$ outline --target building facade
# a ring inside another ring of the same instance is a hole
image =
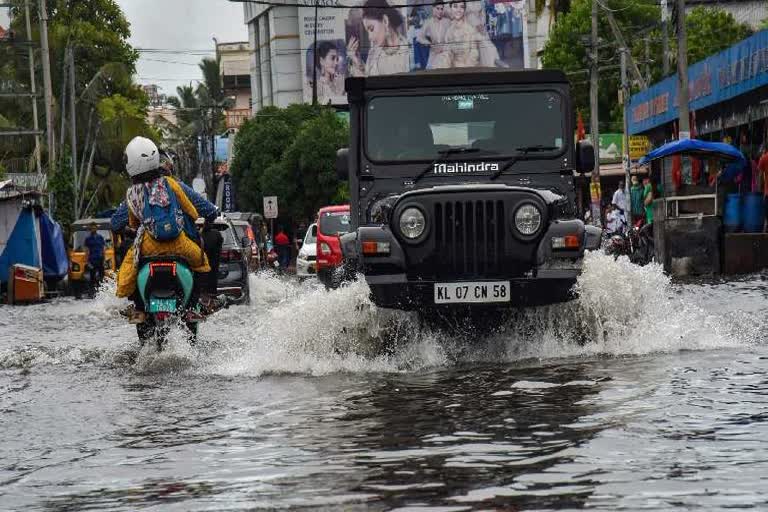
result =
[[[235,42],[217,43],[216,48],[217,56],[220,61],[221,82],[225,95],[233,99],[233,106],[225,112],[226,118],[226,125],[228,130],[237,130],[245,119],[249,117],[251,110],[251,51],[249,42]]]
[[[248,27],[251,52],[250,69],[253,113],[272,105],[282,107],[292,104],[309,101],[308,82],[323,80],[312,76],[314,21],[314,2],[307,2],[307,7],[259,5],[245,2],[244,7],[244,20]],[[476,18],[484,16],[487,21],[485,26],[475,24],[497,48],[496,62],[501,66],[539,68],[539,53],[546,42],[551,25],[547,8],[541,18],[535,15],[535,0],[511,0],[499,2],[478,0]],[[321,5],[317,28],[319,51],[322,57],[322,44],[329,45],[338,53],[340,74],[349,76],[352,59],[347,54],[349,41],[355,37],[360,43],[361,53],[374,54],[373,50],[364,47],[361,40],[368,37],[364,30],[359,31],[360,17],[359,8],[345,9],[334,8],[324,9]],[[405,53],[410,52],[410,70],[424,66],[423,48],[416,48],[417,32],[430,17],[430,7],[422,7],[421,2],[417,8],[400,9],[404,27],[400,33],[401,46],[410,47]],[[343,104],[337,91],[333,101],[325,101],[325,96],[320,97],[321,103]],[[343,84],[325,81],[324,88],[343,88]],[[328,5],[339,5],[335,0],[328,0]],[[469,20],[471,7],[467,7],[467,19]]]

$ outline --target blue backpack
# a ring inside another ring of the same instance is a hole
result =
[[[144,197],[143,216],[145,229],[149,232],[154,239],[160,241],[167,241],[174,240],[180,236],[183,228],[183,224],[180,220],[180,207],[176,196],[173,191],[165,181],[163,184],[169,196],[169,204],[165,207],[150,204],[149,192],[145,186]]]

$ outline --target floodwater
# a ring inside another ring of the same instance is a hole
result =
[[[201,326],[199,345],[190,349],[179,330],[164,353],[139,348],[133,328],[117,314],[123,304],[106,289],[92,301],[59,300],[48,304],[13,308],[0,305],[0,510],[257,510],[261,509],[445,511],[482,510],[713,510],[739,508],[768,509],[768,369],[766,280],[759,274],[737,281],[672,283],[655,267],[641,268],[600,255],[590,255],[580,284],[581,298],[569,304],[522,313],[500,320],[498,332],[442,331],[423,325],[415,315],[375,310],[362,283],[332,292],[267,276],[253,276],[253,304],[223,311]]]

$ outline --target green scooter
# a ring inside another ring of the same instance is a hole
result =
[[[137,283],[138,290],[144,303],[146,316],[144,321],[136,325],[138,337],[142,345],[154,337],[158,350],[162,350],[167,342],[168,334],[172,325],[181,319],[189,331],[190,343],[195,343],[200,315],[196,314],[199,306],[192,298],[194,279],[193,273],[185,261],[172,258],[162,257],[141,259]]]

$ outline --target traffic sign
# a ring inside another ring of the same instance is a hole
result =
[[[277,196],[263,196],[263,205],[264,217],[267,219],[273,219],[278,217],[278,201]]]

